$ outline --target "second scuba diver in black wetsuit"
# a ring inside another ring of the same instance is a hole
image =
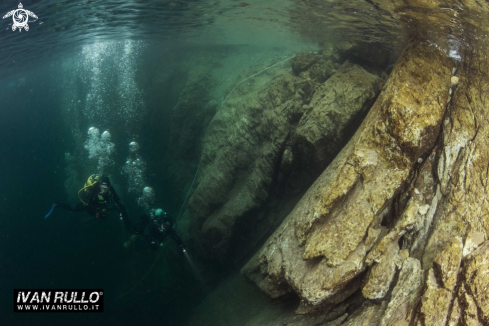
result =
[[[115,210],[119,211],[125,226],[129,230],[131,230],[131,223],[125,207],[121,202],[114,188],[111,186],[109,178],[105,176],[91,175],[84,188],[83,187],[78,194],[82,193],[80,197],[81,203],[76,204],[56,203],[54,207],[59,207],[70,211],[77,212],[85,211],[97,218],[106,219],[108,211]]]
[[[172,238],[182,252],[186,252],[186,248],[181,239],[173,228],[173,221],[166,212],[161,209],[156,209],[153,214],[148,215],[146,214],[141,216],[141,221],[132,227],[136,234],[144,237],[150,244],[150,248],[155,251],[160,245],[161,247],[168,236]]]

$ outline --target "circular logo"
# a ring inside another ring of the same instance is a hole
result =
[[[22,26],[22,27],[26,25],[28,21],[28,15],[26,11],[22,9],[17,9],[14,14],[13,17],[13,19],[16,25],[20,27]]]

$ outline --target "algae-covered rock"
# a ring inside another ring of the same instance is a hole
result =
[[[321,83],[325,81],[335,73],[339,67],[339,65],[330,60],[322,59],[315,63],[306,71],[300,73],[299,75],[301,78],[310,79],[316,82]]]
[[[455,237],[452,241],[450,245],[437,256],[434,261],[435,268],[436,268],[438,273],[441,277],[441,282],[446,289],[453,291],[456,285],[458,272],[460,265],[462,257],[462,241],[460,237]]]
[[[429,269],[428,276],[426,282],[426,289],[422,297],[421,302],[420,314],[425,323],[432,325],[445,325],[450,316],[450,307],[452,303],[457,280],[459,267],[462,259],[462,242],[460,238],[456,237],[447,245],[445,249],[438,254],[433,263],[433,267]]]
[[[422,297],[420,309],[417,318],[423,320],[425,324],[436,325],[477,325],[486,324],[489,320],[489,294],[487,290],[489,283],[489,241],[485,242],[468,256],[462,258],[462,243],[460,238],[454,238],[452,242],[436,257],[433,263],[434,267],[429,270],[425,291]]]
[[[168,193],[163,195],[168,196],[168,202],[173,204],[178,207],[183,204],[185,193],[190,188],[198,163],[202,148],[202,138],[204,134],[205,128],[212,118],[215,112],[216,106],[216,102],[212,101],[209,93],[216,84],[216,80],[209,75],[207,71],[196,71],[188,74],[188,78],[179,96],[176,104],[173,108],[171,118],[171,125],[170,130],[159,130],[160,134],[169,133],[169,137],[166,151],[155,151],[153,159],[159,162],[157,166],[164,165],[164,172],[160,175],[154,176],[157,178],[163,178],[158,181],[167,185],[168,189],[172,189]],[[158,125],[157,129],[162,129],[161,125]],[[156,143],[161,140],[156,139]],[[179,208],[174,208],[175,211]]]
[[[317,54],[309,53],[305,52],[301,52],[296,55],[292,61],[292,72],[296,75],[298,75],[302,72],[307,71],[310,67],[321,59],[321,56]]]
[[[369,302],[365,302],[360,308],[353,313],[343,325],[352,326],[369,326],[378,325],[382,316],[383,312],[385,309],[385,303],[380,304],[376,304]]]

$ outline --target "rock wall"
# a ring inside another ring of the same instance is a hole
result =
[[[483,325],[489,323],[489,279],[486,265],[489,260],[487,185],[489,154],[488,146],[489,59],[482,41],[475,42],[462,53],[463,61],[459,64],[433,43],[415,39],[404,51],[379,97],[353,138],[321,175],[259,252],[243,267],[242,272],[272,298],[279,298],[292,292],[302,300],[295,312],[299,314],[318,313],[323,316],[342,307],[347,315],[321,325]]]
[[[347,62],[340,66],[322,54],[300,54],[292,62],[293,75],[288,68],[272,72],[266,72],[256,77],[234,93],[218,111],[210,124],[204,140],[204,146],[199,184],[189,202],[191,229],[195,243],[203,256],[222,261],[227,258],[233,239],[237,232],[246,233],[246,225],[253,224],[257,234],[245,234],[246,243],[239,246],[247,246],[249,242],[254,243],[273,226],[265,221],[261,224],[256,222],[272,193],[282,199],[287,195],[296,194],[306,189],[332,159],[350,134],[349,129],[361,120],[381,89],[383,82],[381,78],[366,71],[359,66]]]
[[[398,242],[403,235],[412,231],[417,221],[419,204],[412,199],[399,205],[408,207],[403,214],[394,221],[393,203],[402,188],[407,187],[408,178],[423,160],[428,164],[427,156],[434,145],[448,100],[450,87],[451,64],[440,51],[427,45],[409,47],[401,57],[383,91],[355,136],[328,167],[306,194],[259,254],[243,269],[247,274],[259,272],[262,277],[258,285],[272,296],[290,291],[297,292],[303,301],[298,311],[304,313],[313,311],[341,302],[361,287],[363,278],[367,282],[364,287],[364,295],[373,299],[382,299],[386,294],[395,275],[396,267],[402,264]],[[371,266],[369,273],[364,272]]]

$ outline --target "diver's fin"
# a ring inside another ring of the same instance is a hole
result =
[[[51,210],[50,210],[44,218],[45,219],[49,217],[54,210],[55,206],[56,208],[56,203],[53,203]]]

